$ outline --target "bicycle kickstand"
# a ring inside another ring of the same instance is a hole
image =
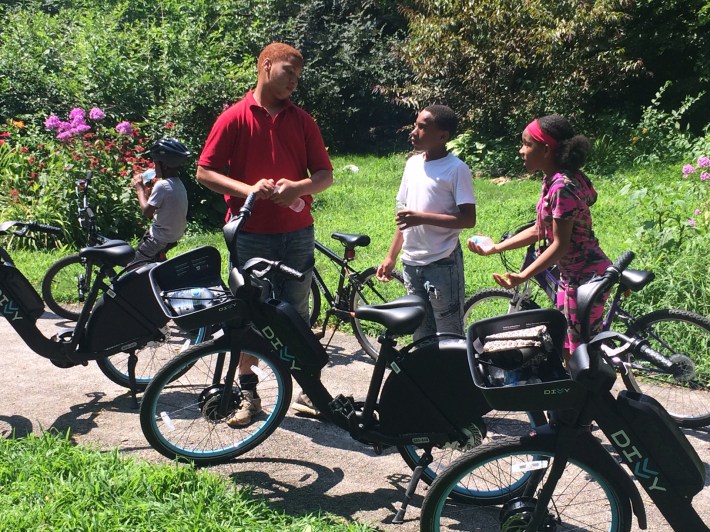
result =
[[[129,354],[128,363],[128,371],[131,393],[133,401],[133,408],[138,410],[139,406],[137,396],[137,386],[135,370],[137,364],[138,358],[134,350]]]
[[[422,475],[426,467],[432,463],[433,459],[430,448],[425,450],[414,470],[406,491],[403,503],[393,519],[392,524],[400,524],[404,523],[405,512],[413,497]]]

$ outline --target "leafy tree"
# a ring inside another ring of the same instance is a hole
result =
[[[596,98],[616,96],[622,92],[628,80],[644,72],[641,62],[628,59],[619,41],[632,4],[625,0],[601,0],[593,1],[561,0],[557,2],[542,0],[495,0],[483,2],[466,2],[458,0],[413,0],[412,5],[403,10],[409,22],[409,35],[401,49],[402,56],[416,72],[413,82],[404,87],[403,94],[409,94],[419,103],[437,101],[449,104],[462,115],[475,132],[487,139],[517,133],[530,117],[554,111],[564,113],[574,118]]]
[[[409,71],[394,53],[394,48],[405,36],[406,22],[397,12],[394,0],[301,0],[297,1],[273,0],[271,7],[273,16],[266,30],[269,40],[282,40],[298,48],[305,55],[306,67],[294,99],[314,115],[320,126],[327,144],[334,149],[347,152],[367,150],[391,151],[401,147],[403,138],[398,132],[402,126],[412,120],[412,110],[404,106],[385,90],[389,86],[401,84],[409,77]]]

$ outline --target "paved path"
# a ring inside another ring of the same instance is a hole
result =
[[[251,485],[274,506],[293,514],[323,511],[367,523],[387,532],[412,532],[418,530],[418,518],[425,487],[421,484],[403,525],[392,525],[391,520],[401,501],[411,473],[394,449],[378,457],[372,449],[357,442],[331,424],[298,417],[290,412],[282,425],[266,442],[238,460],[211,469],[240,485]],[[103,448],[119,448],[128,456],[159,462],[166,461],[147,445],[140,430],[138,416],[126,391],[104,377],[95,364],[63,370],[31,352],[3,319],[0,325],[2,343],[0,386],[4,393],[0,402],[0,434],[7,435],[14,429],[18,436],[53,428],[65,433],[70,428],[76,442],[84,444],[92,443]],[[331,390],[364,398],[371,366],[351,336],[337,333],[331,348],[331,362],[323,376]],[[710,463],[710,432],[694,431],[687,434],[706,464]],[[695,506],[710,523],[710,470],[706,487],[696,498]],[[650,531],[657,532],[670,530],[653,506],[647,505]],[[50,314],[40,321],[44,331],[56,331],[57,321]]]

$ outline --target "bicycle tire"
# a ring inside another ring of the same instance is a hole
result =
[[[544,412],[535,412],[531,413],[493,410],[483,417],[486,428],[486,436],[482,443],[493,442],[505,437],[518,436],[518,437],[529,434],[531,427],[544,424],[547,420]],[[430,485],[435,481],[438,475],[445,471],[447,467],[471,449],[467,447],[461,448],[455,443],[446,445],[440,448],[435,448],[431,450],[433,461],[422,472],[421,480]],[[423,452],[421,448],[411,445],[397,447],[400,454],[409,467],[414,470]],[[458,485],[452,489],[450,496],[454,500],[465,503],[475,503],[479,497],[475,494],[471,495],[464,485]]]
[[[351,285],[350,306],[351,311],[355,312],[359,306],[384,303],[407,294],[402,274],[393,270],[390,281],[385,282],[377,280],[375,267],[370,267],[361,273],[356,284]],[[379,349],[377,339],[384,331],[384,326],[371,322],[362,322],[353,316],[351,320],[354,335],[366,354],[374,360],[378,359]],[[406,337],[400,340],[405,343],[409,343],[410,338]]]
[[[311,327],[315,326],[319,317],[321,309],[321,293],[317,283],[313,277],[311,283],[309,295],[309,323]]]
[[[694,428],[710,425],[710,362],[707,358],[710,348],[710,320],[701,315],[688,311],[673,309],[660,309],[641,316],[632,323],[627,331],[627,335],[645,338],[653,349],[672,361],[681,361],[680,357],[687,357],[691,362],[692,371],[677,378],[671,375],[654,372],[654,365],[640,358],[633,359],[633,373],[639,389],[637,390],[656,399],[669,413],[680,426]]]
[[[521,493],[531,479],[538,480],[546,474],[545,469],[517,471],[516,465],[543,465],[555,456],[554,444],[513,438],[509,438],[481,446],[458,459],[434,481],[423,502],[419,529],[424,532],[436,532],[447,527],[458,530],[524,530],[526,522],[522,513],[502,511],[501,505],[510,502],[518,502]],[[558,532],[566,530],[589,530],[611,532],[627,532],[631,529],[632,517],[630,502],[617,482],[590,460],[572,457],[569,461],[554,491],[548,512],[552,511],[559,520],[554,529]],[[474,504],[459,504],[448,496],[459,485],[467,485],[471,491],[488,495]]]
[[[206,335],[206,328],[202,328],[191,331],[184,331],[171,321],[162,328],[164,339],[160,341],[150,341],[142,348],[136,351],[137,361],[135,370],[136,384],[136,391],[143,391],[161,368],[176,356],[191,346],[203,342]],[[121,353],[96,360],[98,367],[112,382],[127,388],[131,387],[128,369],[129,353]]]
[[[46,305],[52,312],[65,319],[73,321],[78,320],[84,302],[79,293],[79,282],[82,282],[83,296],[88,295],[91,284],[99,269],[98,265],[81,257],[78,253],[63,257],[52,264],[46,272],[41,285],[42,296]]]
[[[500,288],[486,288],[476,292],[466,299],[464,306],[464,330],[467,331],[470,325],[480,320],[500,315],[508,314],[511,310],[510,303],[516,293],[512,290]],[[531,299],[525,299],[521,305],[521,310],[537,309],[541,307],[536,302]]]
[[[279,426],[289,407],[292,394],[291,376],[283,364],[268,348],[260,338],[248,335],[241,338],[243,352],[254,356],[259,360],[254,372],[260,377],[257,392],[261,400],[261,411],[248,426],[230,429],[225,420],[238,406],[238,382],[229,383],[236,392],[228,411],[221,413],[216,407],[221,399],[226,383],[225,375],[231,355],[220,340],[210,340],[192,347],[174,359],[161,369],[146,389],[140,408],[140,423],[144,436],[154,449],[168,458],[189,461],[199,466],[222,463],[245,453],[260,444]]]

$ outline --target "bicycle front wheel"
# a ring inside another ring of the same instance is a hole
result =
[[[137,361],[135,370],[136,384],[136,391],[144,391],[149,383],[163,366],[179,354],[193,345],[205,341],[206,327],[191,331],[184,331],[171,321],[161,329],[162,338],[147,343],[143,348],[136,350]],[[131,387],[128,367],[129,363],[129,353],[120,353],[96,361],[99,368],[112,382],[127,388]]]
[[[218,341],[212,340],[196,345],[174,359],[161,369],[147,388],[141,403],[140,420],[142,431],[150,445],[164,456],[192,461],[198,465],[223,463],[252,449],[265,440],[278,426],[286,414],[292,395],[292,384],[290,375],[282,363],[258,342],[245,337],[241,354],[232,354]],[[232,428],[225,422],[239,406],[242,394],[237,376],[229,380],[243,355],[254,356],[251,369],[258,377],[257,393],[260,400],[260,410],[254,414],[249,425]]]
[[[41,288],[43,300],[49,309],[59,316],[68,320],[76,321],[79,317],[83,305],[92,283],[100,268],[99,265],[83,258],[77,253],[61,258],[51,265],[43,278]]]
[[[501,315],[507,314],[515,310],[510,306],[515,295],[514,291],[501,288],[488,288],[478,291],[467,298],[464,304],[464,330],[466,331],[471,324],[481,320]],[[538,304],[531,299],[526,299],[521,302],[520,310],[528,310],[540,308]]]
[[[507,437],[521,436],[529,434],[532,426],[542,425],[547,422],[545,412],[534,412],[530,413],[494,410],[483,416],[486,429],[486,436],[482,443],[497,441]],[[423,471],[421,479],[429,485],[455,461],[473,448],[469,446],[460,446],[457,441],[440,447],[434,448],[431,452],[433,460]],[[475,491],[470,491],[468,486],[462,485],[457,485],[450,491],[450,497],[460,502],[476,504],[482,495]],[[420,448],[412,445],[405,446],[398,446],[399,453],[410,468],[414,471],[424,451]]]
[[[402,275],[396,271],[392,272],[391,280],[384,282],[377,279],[375,267],[371,267],[360,274],[358,285],[352,285],[350,308],[353,313],[359,306],[385,303],[407,294]],[[374,322],[362,321],[353,317],[351,323],[355,337],[367,355],[376,360],[379,354],[379,344],[376,339],[386,330],[383,326]],[[404,338],[401,342],[408,343],[408,339]]]
[[[548,476],[548,468],[555,456],[554,450],[542,442],[509,438],[481,446],[457,460],[433,483],[424,500],[421,515],[421,531],[458,530],[524,530],[529,521],[537,492]],[[576,530],[614,532],[627,532],[631,529],[632,515],[629,501],[619,486],[607,475],[592,463],[570,459],[554,490],[547,512],[546,520],[556,532]],[[470,493],[477,493],[481,496],[477,505],[457,502],[450,496],[461,486],[466,486]],[[526,497],[519,496],[525,490]]]
[[[710,424],[710,352],[710,320],[700,315],[686,311],[671,309],[661,309],[642,316],[630,325],[627,336],[640,336],[648,340],[650,347],[685,369],[674,376],[660,370],[650,362],[637,357],[633,361],[631,370],[641,392],[654,398],[665,408],[679,425],[687,427],[702,427]]]

